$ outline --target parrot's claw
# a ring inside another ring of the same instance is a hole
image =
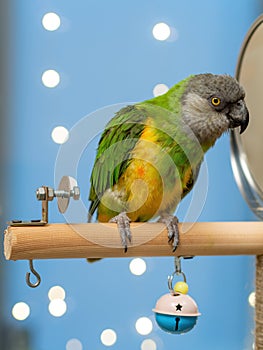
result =
[[[173,253],[175,251],[179,243],[179,234],[178,223],[178,219],[176,216],[170,215],[162,215],[158,221],[166,225],[168,233],[168,242],[170,243],[172,242],[173,249]]]
[[[130,223],[131,221],[125,212],[121,212],[121,213],[109,220],[111,221],[108,222],[113,223],[117,223],[118,229],[120,234],[122,246],[124,247],[124,251],[126,254],[128,247],[127,249],[128,242],[131,243],[132,239],[132,237],[130,227]]]

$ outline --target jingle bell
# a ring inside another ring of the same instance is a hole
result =
[[[158,300],[154,309],[155,317],[157,323],[160,328],[165,331],[174,334],[180,334],[185,333],[191,330],[195,325],[197,321],[197,318],[200,314],[196,303],[193,298],[186,294],[188,290],[187,284],[181,285],[185,282],[179,282],[181,283],[168,293],[162,296]],[[177,290],[184,291],[181,293]]]

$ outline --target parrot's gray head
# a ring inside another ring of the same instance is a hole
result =
[[[249,114],[244,100],[245,94],[244,90],[233,77],[226,75],[200,74],[190,78],[185,91],[182,96],[182,116],[184,120],[190,127],[201,143],[210,141],[214,142],[219,137],[226,131],[233,128],[240,127],[240,133],[244,132],[248,125],[249,119]]]

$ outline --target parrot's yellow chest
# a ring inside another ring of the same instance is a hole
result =
[[[131,154],[131,159],[127,168],[118,181],[110,191],[105,192],[100,205],[98,219],[101,221],[107,221],[119,211],[125,211],[132,221],[147,221],[163,213],[173,213],[179,201],[181,200],[182,188],[180,177],[176,166],[171,158],[167,153],[158,143],[158,136],[154,128],[147,126],[141,136]],[[114,209],[109,211],[105,208]]]

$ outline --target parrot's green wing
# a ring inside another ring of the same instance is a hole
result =
[[[119,179],[130,162],[130,153],[134,148],[144,129],[147,117],[147,113],[144,109],[138,108],[135,104],[124,108],[117,112],[115,117],[108,123],[101,137],[98,147],[97,154],[91,176],[91,187],[89,197],[91,203],[89,211],[89,217],[91,217],[95,211],[104,192],[116,184]]]

